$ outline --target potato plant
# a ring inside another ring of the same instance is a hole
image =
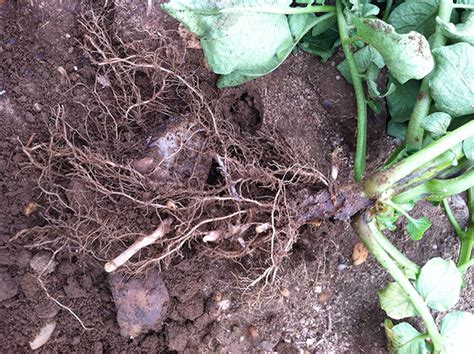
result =
[[[372,255],[393,279],[379,294],[380,303],[389,318],[384,322],[390,351],[401,353],[471,353],[470,333],[474,327],[474,315],[467,312],[448,311],[458,302],[463,285],[463,276],[474,263],[472,252],[474,241],[474,74],[474,0],[457,1],[447,0],[400,1],[338,0],[327,5],[323,0],[171,0],[162,7],[198,36],[210,69],[220,75],[217,85],[221,88],[238,85],[273,71],[295,50],[299,49],[326,60],[341,46],[346,59],[338,65],[338,70],[354,87],[357,111],[357,138],[354,168],[354,177],[358,184],[352,189],[371,202],[369,206],[361,209],[353,218],[353,228]],[[389,241],[382,231],[394,231],[399,218],[406,219],[406,229],[413,241],[419,241],[432,224],[427,217],[417,219],[408,214],[420,199],[442,204],[460,242],[460,250],[456,260],[432,258],[421,267],[409,259]],[[386,101],[390,117],[387,132],[402,141],[380,170],[367,177],[365,169],[367,109],[381,112],[382,97]],[[447,198],[466,191],[470,217],[466,229],[462,228],[449,207]],[[402,319],[420,317],[425,328],[417,328]],[[438,325],[434,319],[432,311],[446,312]],[[381,75],[385,67],[388,74]]]

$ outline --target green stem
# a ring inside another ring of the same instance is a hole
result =
[[[474,10],[474,5],[468,4],[454,4],[453,8],[457,9]]]
[[[399,194],[392,198],[393,202],[400,204],[416,201],[422,198],[433,201],[440,201],[452,195],[461,193],[474,186],[474,169],[472,169],[458,177],[444,180],[438,179],[433,179],[428,181],[423,184]]]
[[[421,148],[423,140],[424,133],[424,129],[421,128],[421,123],[422,119],[428,115],[431,104],[432,99],[431,98],[429,84],[429,75],[424,78],[421,84],[415,105],[409,120],[406,137],[405,138],[405,145],[408,151],[417,151]]]
[[[463,266],[468,263],[472,260],[472,252],[474,245],[474,240],[472,237],[473,235],[474,237],[474,232],[471,232],[469,236],[471,237],[467,237],[463,239],[461,239],[461,245],[457,263],[458,268]],[[468,236],[467,233],[466,236]]]
[[[354,167],[355,180],[358,182],[362,180],[365,174],[366,164],[366,146],[367,124],[367,106],[363,87],[362,80],[359,74],[349,45],[347,44],[349,40],[349,35],[346,21],[344,15],[342,1],[340,0],[336,0],[336,9],[339,32],[342,47],[349,68],[356,98],[357,114],[357,131]]]
[[[396,184],[395,188],[397,192],[405,190],[415,185],[421,184],[450,170],[454,173],[461,169],[461,165],[458,161],[462,159],[464,156],[462,148],[462,144],[457,144],[454,148],[447,151],[433,159],[419,168],[414,172],[405,177]],[[454,168],[453,165],[457,165]],[[459,169],[455,168],[459,166]]]
[[[460,252],[457,263],[458,267],[465,267],[466,270],[471,266],[474,261],[472,258],[472,252],[474,245],[474,187],[470,187],[467,192],[467,198],[469,211],[468,226],[467,231],[463,233],[463,237],[460,238],[461,242]]]
[[[470,228],[474,228],[474,189],[472,186],[467,192],[467,197],[469,213],[468,226]]]
[[[383,21],[385,21],[386,22],[388,18],[392,7],[393,1],[394,0],[387,0],[386,5],[383,16]]]
[[[458,267],[458,268],[461,273],[465,273],[470,267],[474,265],[474,259],[470,259],[469,261],[459,266]]]
[[[461,127],[447,134],[438,140],[432,143],[426,147],[389,168],[374,175],[365,182],[364,186],[364,190],[368,197],[374,198],[378,198],[386,191],[394,186],[394,184],[401,180],[415,171],[421,166],[426,164],[440,155],[449,150],[466,139],[474,135],[474,119]]]
[[[459,224],[452,211],[449,205],[447,198],[446,198],[442,201],[444,209],[448,219],[454,230],[459,239],[463,238],[465,233],[464,232]]]
[[[418,151],[422,146],[424,131],[421,127],[421,120],[428,115],[432,100],[430,92],[429,83],[431,75],[427,75],[422,81],[416,103],[411,115],[408,126],[407,133],[405,140],[405,145],[408,151]],[[453,5],[452,0],[441,0],[439,4],[438,13],[438,17],[442,20],[446,22],[450,21]],[[436,48],[444,46],[446,43],[446,39],[438,25],[437,25],[431,45],[432,50]]]
[[[395,202],[392,202],[391,200],[387,200],[383,202],[386,204],[402,214],[406,218],[411,222],[414,223],[416,222],[408,213]]]
[[[433,318],[426,304],[423,299],[394,261],[376,241],[372,231],[378,229],[373,220],[369,222],[367,214],[357,215],[353,226],[359,237],[379,263],[392,277],[405,292],[425,324],[428,333],[433,343],[435,353],[439,353],[444,352],[444,347],[443,338],[440,334]]]
[[[395,247],[375,225],[374,223],[370,223],[369,226],[370,229],[374,238],[381,247],[397,262],[399,266],[408,270],[414,274],[418,274],[419,270],[419,266],[415,263],[409,259]]]

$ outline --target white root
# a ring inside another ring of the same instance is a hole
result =
[[[203,242],[207,243],[208,242],[215,242],[221,238],[222,234],[223,233],[219,230],[215,230],[206,234],[203,238]]]
[[[35,350],[39,348],[45,344],[48,341],[52,334],[56,326],[56,321],[48,323],[42,327],[37,335],[34,339],[34,340],[29,343],[31,350]]]
[[[261,224],[257,226],[256,225],[255,232],[258,234],[265,232],[271,228],[271,224],[269,223],[263,223],[265,224]]]
[[[111,261],[105,264],[104,268],[106,272],[113,272],[124,264],[140,250],[145,247],[152,244],[169,232],[170,226],[173,220],[169,218],[163,221],[155,231],[151,234],[143,237],[134,242],[131,246],[117,257]]]

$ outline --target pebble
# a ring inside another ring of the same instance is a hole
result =
[[[24,95],[23,95],[19,97],[18,100],[20,103],[26,103],[27,101],[27,97]]]
[[[52,260],[53,254],[48,251],[41,251],[34,255],[30,262],[30,267],[38,274],[49,274],[55,271],[57,263],[56,261]]]
[[[313,338],[308,338],[306,341],[306,345],[309,346],[310,346],[314,345],[315,341]]]
[[[341,76],[338,75],[334,78],[338,81],[341,79]]]
[[[30,123],[34,123],[36,119],[35,120],[35,116],[30,112],[26,112],[25,116],[25,120]]]
[[[344,264],[339,264],[338,266],[338,270],[341,271],[343,271],[347,266]]]
[[[11,298],[17,295],[18,291],[18,285],[14,279],[9,274],[5,272],[6,273],[0,273],[0,302]]]
[[[34,111],[38,112],[38,113],[42,111],[42,107],[39,103],[35,103],[33,106]]]
[[[166,319],[170,300],[168,291],[161,277],[161,273],[157,271],[147,273],[146,279],[135,279],[127,280],[127,277],[119,273],[112,273],[110,276],[110,284],[112,289],[112,293],[117,311],[117,321],[120,327],[120,334],[125,337],[135,337],[142,333],[146,333],[149,331],[159,331],[164,320]]]
[[[323,99],[322,105],[325,110],[328,110],[332,108],[334,104],[334,101],[330,99],[325,99],[324,101]]]
[[[41,319],[49,319],[53,318],[58,314],[60,309],[59,308],[52,300],[46,299],[40,302],[35,304],[33,308],[34,308],[35,314]]]

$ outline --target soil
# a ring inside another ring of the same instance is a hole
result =
[[[337,221],[302,227],[290,255],[281,265],[275,284],[266,287],[244,288],[258,271],[259,257],[248,255],[234,260],[199,255],[199,246],[192,244],[162,270],[162,276],[169,295],[168,311],[160,328],[132,337],[122,337],[108,275],[103,269],[105,260],[75,245],[67,246],[52,242],[32,246],[32,237],[14,237],[18,232],[47,225],[48,197],[40,187],[41,169],[32,168],[23,148],[49,141],[50,127],[59,109],[67,111],[81,125],[99,70],[84,51],[84,29],[80,23],[81,15],[103,5],[73,0],[23,1],[0,0],[0,164],[2,197],[0,201],[0,347],[2,352],[26,352],[41,327],[53,320],[58,323],[51,337],[39,352],[150,352],[243,351],[384,352],[386,344],[382,326],[384,315],[377,304],[377,292],[389,278],[370,258],[360,266],[352,266],[352,249],[357,240],[349,222]],[[317,169],[327,176],[331,174],[331,154],[339,149],[342,160],[337,183],[343,185],[351,182],[356,120],[352,89],[339,75],[335,66],[342,58],[340,53],[326,63],[301,52],[295,53],[279,68],[272,73],[240,87],[217,92],[215,88],[216,77],[208,72],[199,49],[186,49],[186,37],[180,37],[177,23],[163,13],[156,2],[147,15],[146,1],[132,0],[111,0],[113,13],[107,24],[107,31],[118,31],[124,39],[146,43],[146,31],[170,33],[166,49],[178,48],[174,54],[182,69],[199,77],[201,90],[209,97],[218,97],[234,120],[235,129],[248,133],[276,131],[291,146],[307,150]],[[452,257],[457,247],[453,233],[440,208],[423,203],[415,212],[429,214],[434,225],[421,243],[411,243],[403,230],[392,236],[395,242],[412,258],[421,263],[431,256]],[[124,129],[124,138],[116,142],[116,151],[131,158],[140,158],[146,155],[143,147],[148,135],[158,134],[164,118],[145,116],[140,126]],[[382,162],[396,142],[385,136],[385,115],[369,116],[368,170],[373,170]],[[157,218],[137,213],[122,214],[124,227],[152,230]],[[81,196],[69,195],[71,199],[82,200],[81,208],[90,208],[93,201],[79,182],[76,186],[65,186]],[[45,253],[56,260],[41,274],[30,266],[32,257],[41,258]],[[459,308],[470,309],[474,306],[472,292],[466,289]],[[175,97],[176,114],[187,114],[183,98]],[[148,78],[144,76],[136,82],[146,95]],[[465,211],[465,205],[460,202],[459,212]]]

